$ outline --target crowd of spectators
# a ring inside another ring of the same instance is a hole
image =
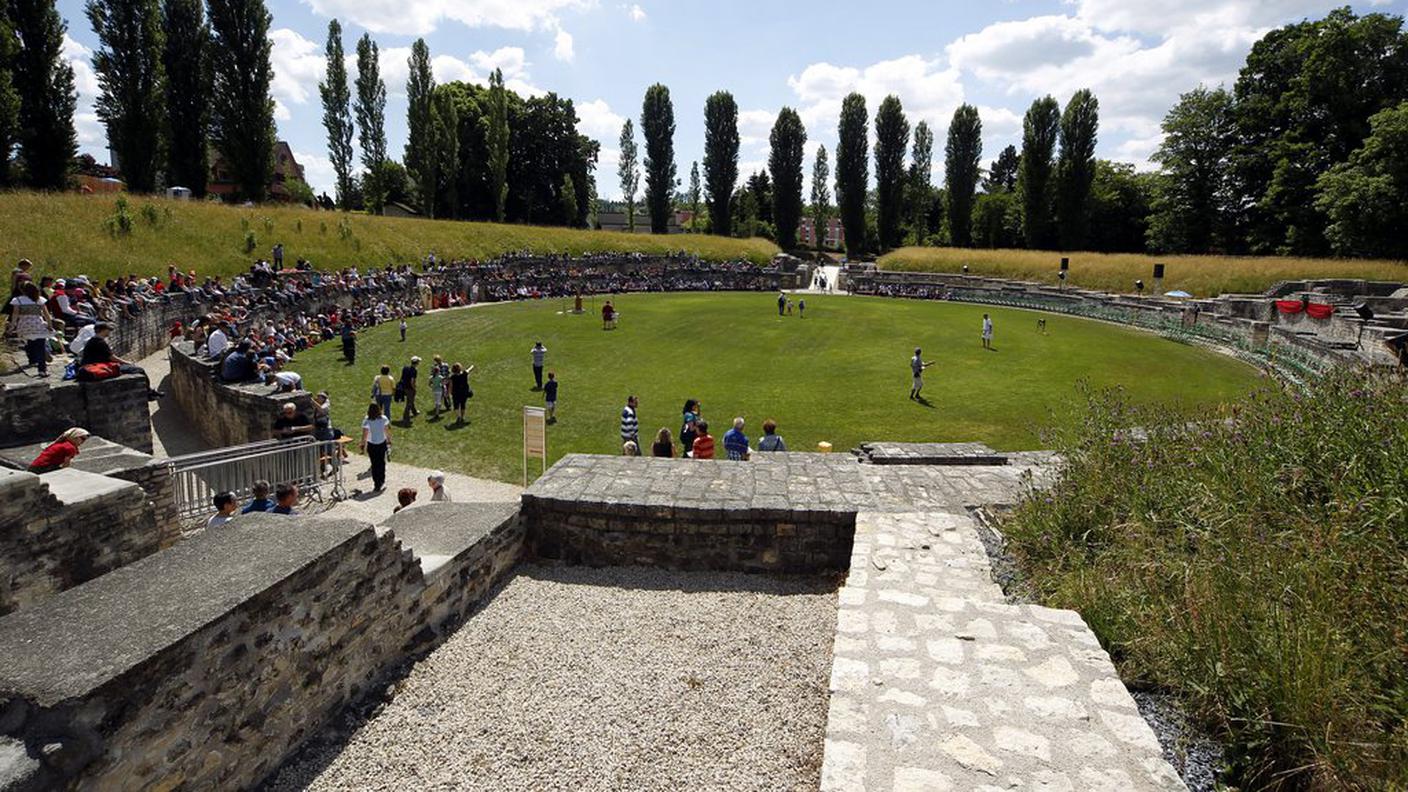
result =
[[[952,298],[952,289],[942,284],[903,282],[881,282],[873,280],[862,279],[850,282],[848,288],[852,294],[932,300],[947,300]]]

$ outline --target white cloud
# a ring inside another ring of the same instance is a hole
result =
[[[1344,3],[1319,0],[1183,0],[1175,4],[1164,0],[1077,0],[1077,17],[1097,29],[1134,31],[1157,35],[1162,31],[1180,27],[1210,31],[1229,28],[1266,28],[1304,17],[1320,15]]]
[[[289,28],[281,28],[270,31],[273,76],[270,88],[275,99],[285,105],[306,103],[309,99],[317,96],[317,86],[325,75],[326,59],[321,46]]]
[[[92,63],[93,51],[65,33],[63,39],[62,56],[73,69],[75,88],[78,94],[74,123],[80,148],[95,154],[99,160],[106,160],[107,140],[106,130],[96,113],[94,105],[101,91]]]
[[[413,0],[306,0],[315,12],[324,16],[350,20],[374,33],[424,35],[433,32],[441,21],[455,21],[472,28],[495,27],[520,31],[557,30],[560,12],[590,8],[595,0]]]
[[[907,55],[895,59],[878,62],[864,68],[846,67],[825,63],[810,64],[800,74],[788,77],[788,83],[802,105],[799,112],[808,129],[809,137],[827,141],[834,140],[842,98],[853,91],[865,96],[871,118],[885,96],[893,94],[900,98],[911,124],[925,119],[934,130],[945,129],[954,109],[963,102],[964,94],[958,71],[943,59],[927,59],[919,55]]]
[[[330,159],[323,155],[305,151],[294,150],[294,157],[304,169],[305,180],[317,195],[324,192],[331,196],[335,194],[336,176]]]
[[[629,7],[628,14],[631,20],[635,22],[643,22],[647,17],[647,15],[643,8],[638,4],[634,4]]]
[[[625,118],[613,111],[603,99],[597,99],[590,102],[578,102],[574,104],[579,120],[578,130],[602,143],[618,141]]]
[[[768,145],[771,129],[776,119],[776,113],[768,110],[755,109],[738,112],[738,129],[740,137],[740,146],[744,148],[764,146]]]
[[[479,50],[471,54],[470,59],[474,66],[486,75],[492,72],[495,68],[502,69],[506,81],[516,78],[526,79],[528,75],[527,68],[530,64],[526,60],[526,53],[522,48],[505,46],[488,53]]]
[[[572,62],[575,57],[574,41],[572,35],[566,31],[559,29],[555,35],[553,53],[555,58],[560,61],[567,62]]]
[[[951,63],[957,68],[969,71],[984,79],[1013,80],[1035,71],[1095,58],[1106,58],[1138,49],[1140,43],[1130,38],[1107,39],[1083,21],[1072,17],[1052,15],[994,24],[959,38],[945,48]]]

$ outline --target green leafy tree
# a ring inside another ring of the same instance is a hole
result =
[[[689,202],[691,214],[691,231],[697,230],[700,216],[702,192],[698,160],[691,163],[689,194]]]
[[[1141,252],[1145,250],[1153,195],[1158,179],[1157,174],[1137,172],[1133,164],[1096,160],[1089,201],[1089,221],[1085,249],[1102,252]]]
[[[1056,244],[1053,219],[1053,158],[1060,128],[1060,106],[1054,98],[1047,96],[1033,102],[1024,117],[1023,140],[1018,177],[1018,189],[1023,205],[1023,224],[1027,248],[1048,249]]]
[[[875,121],[876,139],[875,148],[877,219],[880,247],[882,251],[901,245],[905,176],[904,160],[908,145],[910,129],[899,98],[890,94],[881,103],[877,111]]]
[[[1022,239],[1022,207],[1017,195],[1011,190],[999,190],[976,195],[971,218],[971,231],[974,245],[986,248],[1014,248],[1020,246]]]
[[[618,173],[623,200],[626,208],[627,225],[628,231],[635,232],[636,195],[639,188],[640,175],[638,161],[638,149],[635,141],[633,123],[629,118],[624,121],[619,141]]]
[[[836,152],[836,193],[840,217],[844,230],[846,250],[849,256],[860,256],[867,250],[866,206],[869,175],[868,150],[868,117],[864,96],[858,93],[850,93],[843,101],[838,124],[838,140]]]
[[[1332,11],[1321,20],[1300,22],[1271,31],[1253,46],[1234,86],[1234,112],[1237,131],[1237,149],[1233,156],[1235,203],[1251,251],[1315,256],[1329,250],[1324,231],[1328,218],[1314,200],[1319,176],[1350,157],[1369,133],[1371,116],[1408,99],[1408,39],[1401,16],[1376,13],[1359,16],[1346,7]]]
[[[740,185],[735,192],[730,201],[730,210],[733,215],[729,223],[734,235],[741,238],[750,238],[760,235],[757,201],[752,191],[745,185]]]
[[[304,205],[311,205],[315,200],[315,195],[312,189],[306,182],[299,178],[295,177],[290,177],[284,181],[284,186],[292,202]]]
[[[162,57],[165,85],[166,176],[168,185],[187,187],[197,197],[205,196],[209,175],[208,152],[212,77],[209,51],[210,31],[204,17],[204,7],[201,0],[165,0],[162,9],[162,26],[164,34]]]
[[[323,124],[327,134],[329,157],[335,176],[335,189],[337,205],[344,210],[348,209],[352,191],[352,172],[354,124],[350,108],[351,99],[342,40],[342,29],[337,19],[329,21],[327,42],[325,48],[326,63],[325,78],[318,86],[323,108]]]
[[[797,228],[802,215],[806,132],[799,115],[792,108],[784,107],[780,112],[770,134],[769,168],[773,183],[773,219],[776,231],[776,242],[784,251],[797,248]]]
[[[1233,202],[1229,166],[1236,135],[1232,114],[1232,96],[1224,89],[1211,90],[1201,87],[1184,94],[1162,121],[1164,140],[1151,159],[1161,166],[1162,176],[1155,198],[1149,233],[1150,247],[1157,252],[1208,253],[1224,240],[1230,224]]]
[[[1010,192],[1016,189],[1020,159],[1016,146],[1008,145],[991,164],[987,174],[983,180],[983,190],[987,193],[993,193],[1005,191]]]
[[[933,190],[932,181],[933,133],[926,121],[921,121],[915,124],[905,196],[905,213],[913,241],[921,245],[930,233],[927,222],[928,206]]]
[[[106,128],[109,145],[116,155],[118,165],[129,190],[138,193],[150,193],[156,188],[162,132],[163,38],[160,7],[157,0],[89,0],[84,10],[100,43],[92,59],[99,86],[95,112]]]
[[[774,219],[772,212],[774,190],[768,171],[764,169],[750,175],[747,181],[747,186],[755,200],[756,214],[760,223],[772,224]]]
[[[1371,132],[1361,147],[1350,155],[1347,161],[1336,166],[1319,178],[1316,207],[1328,217],[1327,236],[1336,255],[1408,259],[1408,236],[1403,231],[1408,228],[1408,101],[1393,108],[1381,111],[1371,118]]]
[[[815,245],[818,252],[823,249],[826,232],[826,225],[830,211],[829,179],[830,173],[827,151],[824,146],[819,146],[813,165],[811,184],[811,208],[813,220],[813,233]]]
[[[12,185],[13,174],[11,161],[18,138],[20,118],[20,98],[13,81],[13,65],[17,57],[19,45],[8,17],[3,8],[0,8],[0,190]]]
[[[216,146],[222,154],[243,198],[254,201],[264,201],[272,172],[275,141],[274,103],[269,91],[273,71],[270,63],[271,43],[267,35],[271,17],[262,0],[208,0],[212,38],[210,50],[214,78],[211,107],[211,132]]]
[[[645,142],[644,168],[646,185],[645,193],[646,205],[650,213],[652,233],[661,234],[668,232],[671,199],[676,183],[676,170],[673,141],[675,126],[672,104],[668,88],[658,83],[648,88],[642,105],[641,127]]]
[[[436,193],[436,178],[438,162],[435,150],[432,102],[435,86],[431,69],[429,48],[421,37],[413,43],[408,60],[407,101],[407,119],[408,135],[404,158],[405,165],[423,201],[422,211],[429,217],[434,217],[434,200]]]
[[[385,127],[386,88],[379,71],[379,47],[368,34],[364,34],[357,43],[357,77],[355,81],[356,94],[354,108],[358,131],[358,140],[364,172],[362,187],[366,209],[373,214],[380,214],[389,199],[390,188],[382,179],[390,173],[384,166],[388,160]]]
[[[19,99],[19,126],[18,145],[19,159],[24,166],[27,185],[34,189],[58,190],[65,188],[71,163],[77,152],[77,141],[73,121],[76,98],[73,70],[61,55],[66,28],[53,0],[8,0],[9,19],[17,48],[11,67],[13,85]]]
[[[433,133],[432,138],[436,193],[429,201],[438,203],[444,210],[437,210],[437,216],[454,218],[458,216],[458,199],[459,143],[458,133],[459,125],[458,114],[453,95],[442,86],[437,86],[432,97],[432,119]]]
[[[506,218],[506,207],[508,192],[508,169],[510,161],[510,131],[508,91],[504,85],[502,70],[496,68],[490,78],[490,98],[486,137],[489,161],[489,174],[495,205],[495,219],[503,223]]]
[[[1063,250],[1079,250],[1085,247],[1088,232],[1090,191],[1095,171],[1095,149],[1098,135],[1099,117],[1098,101],[1087,88],[1074,93],[1061,118],[1059,138],[1060,152],[1057,166],[1056,208],[1060,245]]]
[[[967,248],[973,244],[972,225],[975,192],[981,174],[982,126],[977,107],[965,104],[957,108],[949,126],[945,150],[945,185],[947,193],[950,244]]]
[[[737,125],[738,111],[734,97],[728,92],[720,91],[708,96],[705,107],[705,139],[704,178],[713,234],[728,236],[731,231],[731,218],[730,201],[737,183],[740,139]]]
[[[578,207],[576,189],[570,174],[565,174],[560,192],[562,219],[564,225],[571,226],[576,224],[578,215]]]

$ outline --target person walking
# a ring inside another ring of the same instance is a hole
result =
[[[993,323],[988,313],[983,313],[981,337],[983,348],[992,350]]]
[[[380,407],[382,416],[390,415],[395,390],[395,382],[390,375],[390,365],[382,365],[379,374],[374,379],[371,392],[372,401]]]
[[[684,459],[692,454],[693,442],[697,435],[696,426],[700,419],[701,403],[694,399],[687,399],[682,409],[682,424],[680,432],[681,455]]]
[[[757,452],[786,452],[787,450],[785,443],[781,437],[776,434],[777,425],[773,419],[766,419],[762,426],[765,435],[760,439],[757,448]]]
[[[912,400],[919,400],[923,385],[923,372],[934,364],[932,361],[927,362],[922,360],[922,352],[920,348],[915,348],[913,357],[910,361],[913,379],[911,392],[909,398]]]
[[[548,372],[548,379],[544,387],[545,404],[546,412],[546,423],[553,424],[556,422],[555,413],[558,397],[558,382],[555,377],[555,372]]]
[[[421,361],[420,356],[412,356],[408,365],[403,367],[400,376],[400,384],[404,397],[404,403],[402,421],[403,425],[409,425],[412,418],[420,415],[415,403],[418,366]]]
[[[390,420],[383,413],[379,405],[373,404],[368,406],[367,415],[362,424],[361,450],[369,456],[374,489],[378,493],[385,487],[387,455],[391,444]]]
[[[448,369],[439,355],[434,355],[429,374],[429,380],[433,404],[432,418],[438,420],[442,407],[445,403],[445,388],[448,377]]]
[[[452,500],[445,486],[446,473],[436,470],[428,474],[427,483],[431,490],[430,502],[451,502]]]
[[[406,340],[408,325],[406,320],[403,316],[399,322],[399,330],[400,340],[403,344]]]
[[[39,377],[48,377],[48,339],[52,335],[51,326],[52,320],[38,287],[32,281],[22,281],[18,295],[12,298],[8,306],[10,313],[10,323],[19,338],[23,343],[28,365],[34,367]]]
[[[451,406],[457,417],[457,423],[461,425],[465,423],[465,413],[468,399],[472,397],[472,390],[469,383],[469,375],[475,368],[474,364],[464,368],[460,363],[456,363],[451,366],[450,384]]]
[[[347,365],[351,365],[355,364],[356,354],[356,333],[350,321],[345,321],[341,324],[340,333],[343,355]]]
[[[636,395],[629,395],[621,412],[620,417],[620,439],[623,446],[627,443],[634,443],[637,456],[639,452],[638,425],[637,411],[638,401]]]
[[[532,360],[532,366],[535,382],[535,386],[534,390],[543,390],[544,385],[543,380],[543,376],[545,356],[547,350],[541,341],[537,341],[530,351]]]
[[[778,315],[783,317],[787,304],[787,298],[784,292],[779,292],[777,299]]]
[[[799,318],[805,318],[805,314],[806,302],[804,298],[799,298],[798,305],[798,312]]]

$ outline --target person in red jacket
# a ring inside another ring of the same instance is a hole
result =
[[[67,430],[55,441],[42,450],[29,467],[30,472],[39,473],[45,473],[67,467],[79,453],[79,448],[89,436],[89,432],[83,429],[74,427]]]
[[[708,431],[708,423],[704,421],[697,421],[696,428],[697,434],[693,442],[692,451],[692,458],[699,460],[712,460],[715,456],[715,441]]]

